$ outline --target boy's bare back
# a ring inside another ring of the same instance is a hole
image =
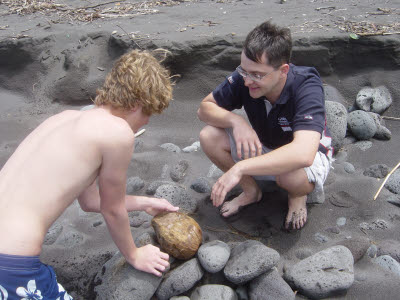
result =
[[[110,148],[115,147],[120,151],[128,152],[122,159],[131,156],[131,146],[134,138],[133,132],[125,120],[113,115],[100,107],[89,111],[65,111],[47,119],[24,140],[0,171],[0,237],[0,253],[31,256],[40,254],[42,245],[46,232],[51,225],[62,213],[98,176],[104,157],[110,155]],[[125,175],[115,179],[125,183]]]

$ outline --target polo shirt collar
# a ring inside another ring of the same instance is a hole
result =
[[[287,103],[291,96],[290,93],[290,88],[293,83],[294,79],[293,66],[294,68],[293,64],[290,63],[289,66],[289,71],[287,77],[286,82],[283,89],[281,94],[277,101],[274,103],[277,104],[282,105]]]

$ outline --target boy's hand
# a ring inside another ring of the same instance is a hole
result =
[[[146,204],[146,208],[143,210],[147,213],[153,216],[165,211],[174,212],[179,210],[179,207],[174,206],[165,199],[155,198],[147,198]]]
[[[169,255],[163,252],[161,252],[159,248],[150,244],[136,249],[135,254],[132,262],[129,262],[133,267],[139,270],[156,275],[157,276],[161,276],[163,271],[169,266],[168,258],[169,260]]]

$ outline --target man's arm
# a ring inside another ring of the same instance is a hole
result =
[[[236,142],[237,155],[240,159],[242,156],[242,147],[243,149],[245,159],[261,154],[262,149],[262,145],[255,131],[244,118],[221,107],[217,103],[212,93],[211,93],[203,99],[197,112],[200,120],[212,126],[222,128],[232,128],[234,137]]]
[[[133,150],[133,132],[129,130],[116,130],[108,138],[107,142],[102,147],[102,165],[100,169],[99,176],[100,211],[105,219],[110,233],[115,243],[128,262],[137,269],[160,276],[160,271],[164,271],[168,264],[168,254],[161,252],[160,249],[152,245],[147,245],[138,249],[134,243],[130,229],[129,220],[125,202],[126,174]]]
[[[216,206],[222,205],[227,193],[239,182],[243,175],[249,175],[253,176],[262,175],[278,175],[287,173],[297,169],[311,166],[318,150],[321,135],[318,131],[301,130],[294,132],[294,138],[292,142],[266,154],[238,162],[222,176],[218,180],[212,189],[211,198]]]

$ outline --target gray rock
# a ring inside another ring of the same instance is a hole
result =
[[[211,193],[211,185],[208,179],[204,177],[200,177],[196,179],[195,179],[190,186],[190,188],[199,193]]]
[[[93,227],[97,227],[103,224],[103,221],[95,221],[92,225]]]
[[[388,255],[383,255],[373,259],[373,262],[377,264],[395,274],[398,276],[400,276],[400,263]]]
[[[377,126],[377,130],[374,136],[375,139],[382,140],[390,140],[392,136],[392,135],[391,131],[387,128],[383,126],[379,126],[378,128]]]
[[[126,193],[131,195],[132,194],[138,191],[144,187],[145,183],[140,177],[130,177],[127,179],[126,188]]]
[[[386,201],[399,207],[400,207],[400,196],[398,195],[393,194],[391,195],[390,196],[386,198]]]
[[[355,142],[354,145],[355,146],[359,149],[363,151],[365,151],[372,147],[372,145],[373,145],[371,141],[357,141],[359,142]]]
[[[388,255],[390,256],[399,262],[400,262],[400,242],[396,240],[385,240],[381,242],[380,242],[378,246],[377,256]]]
[[[202,245],[201,245],[197,252],[197,256],[203,268],[210,273],[214,273],[218,272],[224,268],[229,258],[231,253],[230,248],[227,244],[219,240],[215,240]]]
[[[377,178],[384,178],[389,172],[389,168],[387,165],[383,164],[374,164],[364,170],[363,175],[370,177]]]
[[[197,259],[198,258],[192,258],[176,268],[167,273],[164,279],[159,286],[156,292],[156,295],[159,300],[167,300],[174,296],[182,294],[190,289],[202,278],[204,274],[202,269]],[[120,298],[123,299],[128,299],[126,298]]]
[[[167,179],[168,177],[169,172],[169,168],[168,164],[165,164],[162,169],[160,177],[163,179]]]
[[[144,272],[140,271],[132,267],[118,251],[109,261],[107,261],[97,275],[94,281],[95,286],[94,290],[97,295],[96,299],[101,300],[111,300],[128,299],[137,300],[150,299],[154,294],[162,279],[163,278]]]
[[[358,262],[365,254],[368,249],[370,245],[370,241],[368,238],[360,237],[357,237],[353,238],[347,239],[337,242],[336,245],[340,245],[344,246],[350,250],[352,254],[354,259],[354,263]]]
[[[387,110],[392,103],[392,98],[388,89],[384,86],[380,86],[376,88],[366,87],[360,90],[356,98],[356,103],[359,108],[365,111],[371,111],[380,114]]]
[[[250,282],[249,289],[249,295],[251,300],[286,300],[295,299],[295,295],[293,291],[290,286],[286,283],[275,268],[273,268]]]
[[[130,226],[136,228],[141,226],[146,222],[150,223],[152,218],[152,216],[142,211],[137,214],[133,214],[129,213],[129,216]]]
[[[46,245],[52,245],[57,239],[63,230],[63,226],[62,225],[58,223],[54,223],[49,229],[46,234],[43,244]]]
[[[134,240],[136,246],[138,247],[142,247],[146,245],[151,244],[157,246],[158,246],[157,238],[155,232],[151,231],[153,232],[144,232],[140,235]]]
[[[72,248],[84,242],[84,237],[82,233],[80,232],[75,231],[71,230],[64,230],[56,241],[55,244],[62,246],[66,248]]]
[[[375,244],[371,244],[369,248],[367,250],[367,255],[372,258],[375,258],[377,255],[378,249],[376,245]]]
[[[187,213],[194,213],[197,208],[197,204],[196,200],[192,198],[186,189],[180,186],[168,184],[159,186],[157,189],[154,196],[158,198],[163,198],[167,200],[175,206],[179,206],[181,210],[185,211]]]
[[[348,113],[344,105],[340,103],[336,102],[329,101],[325,101],[326,117],[327,125],[329,129],[332,139],[332,145],[336,151],[343,146],[343,140],[346,135],[347,127],[347,117]]]
[[[207,177],[214,178],[216,179],[220,177],[225,173],[216,166],[217,165],[212,164],[210,167],[209,171],[207,175]]]
[[[235,292],[231,287],[223,285],[213,284],[209,284],[198,287],[194,290],[190,297],[191,300],[237,300],[238,298]]]
[[[169,299],[171,300],[191,300],[189,297],[185,296],[174,296]]]
[[[150,195],[154,195],[157,189],[162,185],[168,184],[173,185],[175,185],[175,183],[171,181],[163,180],[156,180],[149,185],[146,190],[146,194]]]
[[[353,166],[354,165],[348,162],[343,162],[344,169],[347,173],[352,174],[355,172],[355,167]]]
[[[339,234],[341,232],[339,227],[337,226],[332,226],[334,227],[330,227],[324,230],[327,232],[333,233],[335,234]]]
[[[299,262],[288,269],[284,276],[284,278],[292,288],[300,291],[304,295],[313,299],[317,299],[329,297],[345,291],[354,283],[354,276],[353,257],[349,249],[343,246],[335,246],[319,252]]]
[[[391,175],[385,184],[385,187],[390,191],[393,193],[398,194],[400,194],[400,171],[399,169],[392,173]]]
[[[336,225],[339,226],[344,226],[346,223],[347,219],[345,217],[341,217],[336,220]]]
[[[161,145],[160,146],[160,147],[170,152],[179,153],[181,153],[181,149],[176,145],[172,143],[165,143]]]
[[[329,238],[322,234],[318,232],[314,234],[314,236],[315,240],[319,242],[320,243],[325,243],[329,241]]]
[[[195,142],[191,145],[182,149],[183,152],[188,153],[195,152],[199,150],[200,148],[200,143],[201,142],[197,141]]]
[[[231,255],[224,269],[224,274],[227,279],[235,284],[243,284],[251,280],[269,270],[276,265],[279,260],[280,256],[278,252],[266,246],[259,241],[251,240],[247,240],[234,247],[231,253]]]
[[[374,120],[367,112],[361,110],[357,110],[348,114],[348,125],[350,130],[355,137],[359,140],[367,140],[373,137],[377,130]]]
[[[390,226],[388,224],[385,220],[379,219],[376,220],[370,223],[364,222],[360,223],[359,225],[360,229],[365,230],[371,230],[386,229]]]
[[[173,167],[170,172],[170,177],[176,182],[180,181],[181,180],[185,177],[186,173],[187,170],[189,166],[189,162],[186,160],[181,160],[175,165]]]

